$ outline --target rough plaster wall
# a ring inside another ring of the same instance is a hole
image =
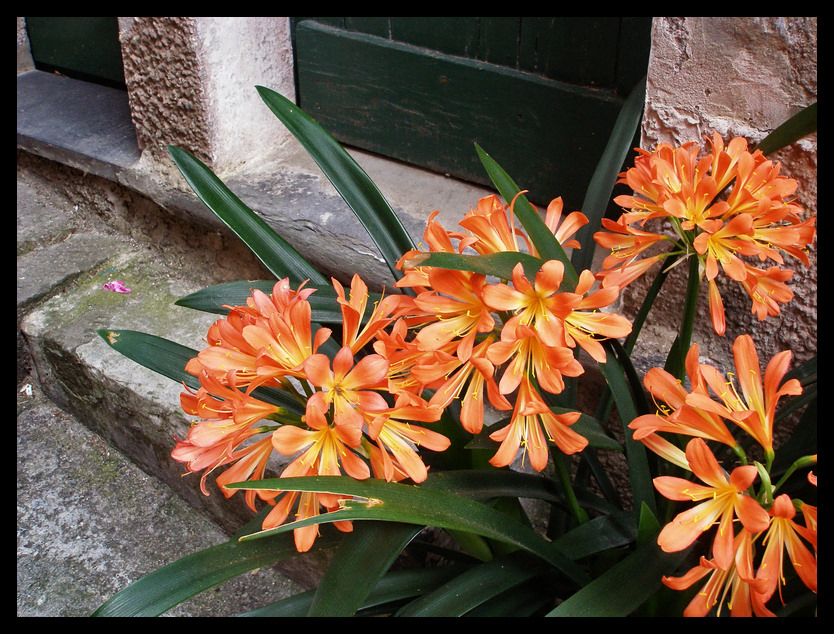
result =
[[[641,146],[648,149],[663,141],[679,144],[688,141],[698,141],[715,130],[726,139],[741,135],[754,144],[799,110],[816,101],[817,84],[816,69],[817,18],[741,17],[654,18],[646,101]],[[748,332],[756,339],[763,360],[781,350],[792,349],[795,363],[816,355],[817,289],[816,244],[811,246],[809,268],[786,255],[786,266],[796,271],[788,283],[796,297],[782,308],[782,315],[761,322],[750,312],[751,300],[737,283],[727,283],[726,276],[721,276],[721,290],[727,316],[727,331],[724,337],[716,337],[709,325],[705,287],[701,296],[695,340],[701,347],[701,354],[721,364],[731,362],[730,346],[737,335]],[[772,157],[782,164],[782,173],[798,181],[797,201],[809,212],[816,212],[817,188],[816,134],[806,137]],[[671,331],[677,330],[685,279],[683,266],[668,279],[665,298],[651,315],[644,339],[663,339]],[[637,286],[626,290],[625,310],[635,312],[643,289]]]
[[[30,46],[26,29],[25,17],[17,17],[17,74],[29,71],[34,70],[34,63],[31,55]]]
[[[120,34],[126,81],[139,147],[154,158],[167,157],[166,144],[173,144],[189,151],[202,160],[210,163],[212,154],[210,144],[210,121],[205,98],[204,79],[197,51],[195,18],[161,17],[119,17]]]
[[[120,33],[126,77],[139,144],[152,158],[167,162],[166,144],[174,144],[193,153],[219,174],[233,169],[282,143],[289,135],[259,98],[255,85],[265,85],[294,100],[294,81],[288,17],[132,17],[120,19]]]
[[[226,171],[258,157],[262,153],[269,151],[289,137],[289,133],[263,102],[254,86],[260,85],[271,89],[294,101],[295,93],[289,19],[285,17],[197,17],[198,53],[207,71],[205,86],[209,117],[213,163],[218,171]]]

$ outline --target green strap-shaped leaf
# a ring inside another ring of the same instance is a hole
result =
[[[430,266],[445,269],[468,271],[507,280],[511,279],[513,268],[521,262],[525,277],[532,281],[543,265],[544,261],[528,254],[517,252],[503,252],[485,255],[472,255],[436,252],[421,254],[405,262],[406,267],[419,266]]]
[[[422,530],[422,526],[385,522],[361,522],[354,525],[353,531],[344,537],[319,584],[314,598],[308,612],[308,616],[349,616],[354,614],[365,602],[382,577],[412,538]]]
[[[537,499],[558,505],[565,505],[565,496],[553,479],[531,474],[521,473],[505,469],[497,470],[474,469],[431,472],[421,487],[450,492],[481,501],[488,501],[498,497]],[[581,507],[605,514],[616,513],[620,510],[592,494],[576,491]]]
[[[617,548],[633,543],[637,535],[638,524],[633,511],[618,511],[618,512],[593,518],[562,535],[553,541],[554,545],[570,555],[572,559],[577,560],[608,550]]]
[[[771,154],[807,135],[817,131],[817,102],[814,102],[779,126],[759,143],[757,147],[765,155]]]
[[[675,553],[665,553],[656,545],[656,539],[652,539],[559,605],[547,616],[576,617],[628,617],[660,588],[662,575],[672,574],[686,555],[686,551]]]
[[[415,247],[412,240],[388,202],[367,174],[339,143],[334,139],[316,122],[295,104],[276,92],[258,85],[257,90],[266,104],[296,138],[319,166],[341,196],[356,215],[378,247],[382,256],[396,280],[403,274],[394,266],[401,256]]]
[[[241,280],[204,288],[177,300],[176,305],[206,312],[224,315],[228,314],[228,306],[244,306],[255,288],[269,295],[275,286],[275,280],[259,280],[251,281]],[[316,292],[307,297],[312,309],[311,321],[321,323],[342,323],[342,316],[334,288],[330,285],[316,285],[308,284],[304,288],[315,288]],[[369,304],[380,300],[381,293],[369,293]],[[366,319],[371,315],[365,314]]]
[[[297,285],[308,279],[316,284],[325,284],[329,281],[322,275],[268,225],[265,221],[242,202],[211,170],[195,157],[181,149],[173,146],[168,146],[169,151],[175,163],[190,186],[204,203],[236,234],[278,279],[288,277],[293,284]]]
[[[533,617],[540,616],[542,611],[552,606],[554,602],[553,587],[560,582],[551,570],[531,578],[495,596],[468,612],[465,616],[479,618],[502,617]]]
[[[179,383],[183,383],[194,390],[201,386],[197,377],[185,371],[188,361],[197,356],[197,351],[188,347],[157,336],[130,330],[113,330],[101,329],[96,332],[107,342],[110,347],[139,364]],[[270,387],[260,387],[252,392],[255,397],[299,414],[303,414],[304,410],[297,401],[281,390]]]
[[[627,457],[629,476],[635,508],[639,509],[644,502],[653,513],[657,514],[656,502],[645,448],[642,443],[633,439],[633,432],[627,425],[639,415],[627,381],[625,371],[610,341],[603,342],[606,352],[606,363],[597,364],[605,378],[616,404],[623,427],[625,439],[625,452]]]
[[[398,612],[396,616],[458,616],[466,613],[494,598],[503,592],[545,572],[548,568],[545,562],[523,551],[515,551],[474,567],[431,593],[424,595]],[[634,541],[637,530],[634,514],[630,512],[621,512],[616,515],[598,517],[574,529],[556,540],[554,544],[570,555],[572,559],[580,559],[603,551],[628,545]]]
[[[174,301],[175,305],[214,314],[225,315],[229,312],[227,306],[245,306],[248,298],[252,295],[252,291],[256,289],[268,294],[272,293],[276,280],[241,280],[204,288]]]
[[[599,230],[601,222],[609,203],[613,189],[626,157],[632,146],[635,134],[641,120],[644,106],[646,89],[645,76],[632,90],[625,102],[616,120],[606,147],[591,179],[581,209],[590,222],[577,232],[575,238],[581,243],[581,248],[573,251],[571,260],[576,270],[580,271],[591,268],[596,246],[592,234]]]
[[[565,291],[572,291],[578,280],[576,272],[567,255],[553,233],[547,227],[536,209],[526,198],[523,194],[519,194],[521,190],[507,173],[500,167],[496,161],[479,146],[475,144],[476,150],[483,165],[488,175],[498,191],[508,204],[515,198],[513,209],[514,214],[518,218],[541,258],[546,261],[556,259],[562,261],[565,265]]]
[[[523,551],[515,551],[479,565],[464,572],[431,593],[423,595],[397,612],[396,616],[405,617],[429,616],[442,617],[461,616],[505,591],[547,571],[548,567],[546,562]]]
[[[242,574],[298,555],[291,532],[252,542],[241,542],[235,539],[198,552],[178,560],[147,575],[116,594],[94,612],[93,616],[157,616],[201,592]],[[316,552],[333,547],[341,537],[336,531],[330,531],[318,538],[311,552]]]
[[[157,336],[130,330],[113,330],[101,329],[96,332],[107,342],[110,347],[139,364],[179,383],[184,383],[189,387],[195,389],[200,387],[198,379],[184,370],[189,360],[197,356],[197,351],[188,347]]]
[[[434,589],[438,586],[461,573],[468,565],[452,565],[391,571],[384,576],[363,603],[360,609],[369,609],[421,595]],[[244,617],[268,617],[291,616],[301,617],[306,616],[317,590],[310,590],[240,615]]]
[[[343,520],[385,520],[471,532],[522,548],[544,559],[580,586],[588,582],[587,573],[529,527],[511,519],[505,514],[490,507],[467,498],[441,491],[373,479],[357,481],[350,477],[330,476],[272,479],[229,484],[228,488],[312,491],[359,496],[345,503],[343,509],[247,536],[242,539],[253,539],[276,532],[282,532],[306,525]]]

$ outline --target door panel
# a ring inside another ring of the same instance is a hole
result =
[[[118,33],[118,21],[116,17],[26,17],[27,34],[36,68],[49,72],[56,71],[72,77],[119,88],[125,88],[124,70]]]
[[[502,18],[296,18],[294,31],[299,104],[341,142],[476,183],[489,184],[474,148],[476,142],[503,166],[533,201],[542,205],[561,195],[570,209],[579,209],[592,174],[627,92],[645,72],[648,56],[647,40],[642,55],[618,47],[629,38],[622,31],[635,28],[620,18]],[[649,24],[642,23],[647,37]]]

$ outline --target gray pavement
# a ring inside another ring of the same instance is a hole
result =
[[[27,376],[23,383],[33,388],[17,394],[18,459],[17,464],[17,616],[87,616],[122,588],[150,572],[188,554],[226,541],[229,537],[192,506],[134,464],[126,456],[51,402],[40,390],[36,381]],[[302,590],[293,581],[268,568],[238,577],[187,601],[166,613],[171,616],[229,616],[257,607]]]

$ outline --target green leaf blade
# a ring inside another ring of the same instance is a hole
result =
[[[291,532],[251,542],[229,541],[182,558],[143,577],[112,597],[96,610],[93,617],[157,616],[201,592],[242,574],[298,555]],[[319,538],[313,548],[317,551],[332,547],[337,543],[338,535],[328,535]]]
[[[512,179],[498,164],[492,157],[476,144],[476,150],[487,173],[498,191],[509,205],[515,198],[513,212],[518,218],[541,258],[546,261],[555,259],[561,261],[565,264],[565,290],[572,290],[578,281],[578,277],[575,270],[563,248],[554,235],[547,227],[534,206],[521,194],[521,190]]]
[[[99,329],[97,332],[110,347],[139,364],[180,384],[184,384],[193,389],[200,389],[199,379],[185,370],[188,361],[197,356],[197,351],[188,347],[157,336],[136,331]],[[303,414],[304,410],[299,403],[285,392],[276,388],[264,386],[255,389],[252,394],[263,401],[277,405],[299,414]]]
[[[761,141],[756,148],[766,155],[771,154],[804,137],[817,131],[817,102],[814,102],[779,126]]]
[[[355,524],[353,531],[345,535],[317,588],[316,592],[306,616],[350,616],[363,606],[369,596],[393,562],[415,535],[422,530],[422,526],[384,522],[364,522]]]
[[[678,553],[664,553],[657,545],[655,540],[651,540],[570,597],[546,616],[573,617],[628,617],[660,588],[662,575],[672,574],[686,555],[686,551]]]
[[[636,131],[640,123],[644,107],[646,88],[646,76],[632,89],[616,120],[607,144],[589,184],[582,206],[582,211],[590,222],[580,229],[575,236],[582,246],[571,254],[571,260],[576,270],[580,271],[591,268],[596,246],[592,236],[599,229],[610,200],[613,189],[626,157],[632,145]]]
[[[192,155],[177,147],[169,146],[168,150],[172,158],[189,185],[203,202],[236,234],[278,279],[288,277],[293,284],[297,285],[307,280],[320,284],[326,284],[327,280],[290,245],[273,230],[264,220],[248,207],[205,165]]]
[[[406,268],[414,266],[427,266],[446,269],[469,271],[506,280],[511,279],[514,266],[521,263],[526,277],[532,281],[543,265],[544,261],[528,254],[517,252],[503,252],[485,255],[474,255],[436,252],[421,254],[405,262]]]
[[[174,303],[179,306],[220,315],[228,315],[228,306],[244,306],[255,288],[271,296],[276,280],[259,280],[251,281],[241,280],[204,288],[179,299]],[[342,314],[338,304],[336,292],[331,285],[316,285],[308,284],[304,288],[315,288],[316,292],[311,294],[307,299],[312,308],[311,321],[322,323],[342,323]],[[376,293],[369,293],[369,303],[378,300],[380,295]]]
[[[405,617],[432,616],[441,617],[462,616],[498,595],[548,570],[546,562],[523,551],[515,551],[479,565],[464,572],[434,591],[410,603],[398,612],[396,616]]]
[[[390,483],[373,479],[358,481],[348,477],[332,476],[317,476],[302,478],[286,478],[229,484],[228,488],[313,491],[358,496],[355,500],[345,501],[343,509],[292,523],[246,537],[249,539],[310,524],[344,520],[381,520],[431,526],[475,533],[522,548],[544,559],[580,586],[588,581],[587,574],[563,553],[555,548],[532,529],[513,520],[505,514],[490,507],[461,496],[417,486]]]
[[[341,145],[336,141],[316,122],[295,104],[276,92],[262,86],[256,86],[257,90],[266,104],[296,138],[315,161],[369,233],[395,278],[401,277],[401,272],[396,269],[396,262],[408,251],[415,248],[414,243],[390,205],[367,174]]]
[[[598,364],[612,394],[621,419],[625,440],[625,450],[628,466],[629,477],[635,508],[639,509],[644,502],[654,514],[658,514],[651,475],[645,448],[642,443],[633,439],[633,432],[627,425],[638,416],[638,410],[626,377],[626,370],[615,352],[615,345],[610,341],[605,341],[604,345],[607,357],[606,362]]]
[[[101,329],[97,332],[109,346],[140,365],[180,383],[184,383],[194,389],[199,388],[199,381],[196,377],[185,371],[186,364],[197,355],[197,351],[188,347],[157,336],[130,330],[113,330]]]

